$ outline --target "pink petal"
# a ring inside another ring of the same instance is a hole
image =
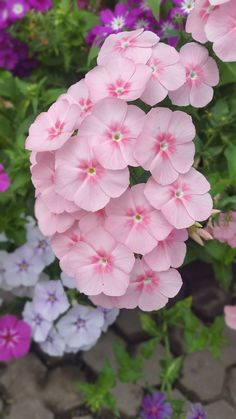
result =
[[[213,94],[214,94],[213,88],[203,83],[201,85],[197,87],[193,86],[191,87],[190,94],[190,104],[195,107],[198,108],[204,107],[209,103],[210,103],[213,98]]]
[[[185,207],[189,214],[191,218],[192,218],[196,221],[203,221],[209,218],[210,217],[213,206],[213,202],[211,197],[210,194],[205,194],[203,195],[192,195],[190,199],[185,201],[184,203]]]
[[[165,272],[160,272],[159,275],[159,284],[158,289],[160,293],[169,298],[172,298],[176,296],[181,288],[182,284],[182,280],[180,275],[178,271],[174,269],[170,269],[169,271]]]

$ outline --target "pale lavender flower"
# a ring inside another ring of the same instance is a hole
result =
[[[144,419],[171,419],[172,415],[172,408],[170,404],[166,400],[165,394],[162,393],[158,391],[151,394],[149,394],[144,397],[142,404],[141,418]]]
[[[44,281],[40,282],[36,285],[34,294],[33,303],[36,311],[40,313],[43,317],[49,321],[56,320],[60,314],[64,313],[70,306],[69,302],[63,287],[60,280],[51,280],[49,281]]]
[[[119,309],[116,308],[108,309],[101,307],[97,307],[97,310],[103,314],[104,320],[104,324],[102,329],[103,333],[107,331],[109,326],[115,322],[119,314]]]
[[[33,227],[28,227],[27,230],[27,234],[28,246],[32,248],[35,255],[42,259],[43,264],[46,266],[50,265],[55,259],[55,255],[52,250],[50,244],[50,239],[42,234],[37,227],[31,228]]]
[[[34,307],[32,302],[27,302],[24,307],[23,313],[22,313],[24,321],[27,323],[31,326],[32,330],[32,335],[33,339],[37,342],[44,342],[48,335],[50,330],[51,329],[53,324],[52,322],[47,320],[42,317],[41,313],[37,312]]]
[[[4,262],[8,256],[8,253],[5,251],[0,251],[0,288],[5,289],[6,284],[5,275],[6,270],[4,266]]]
[[[69,289],[76,289],[76,284],[74,279],[66,274],[67,273],[62,272],[61,275],[61,279],[63,286]]]
[[[86,350],[92,346],[96,343],[101,334],[104,323],[104,318],[102,313],[95,309],[91,307],[78,304],[70,310],[66,315],[61,318],[57,324],[57,328],[60,334],[65,340],[68,346],[71,350],[75,349],[77,351],[82,350]]]
[[[35,285],[39,278],[39,274],[41,273],[45,266],[41,259],[36,255],[34,255],[33,250],[26,245],[24,245],[16,249],[13,253],[9,253],[5,261],[3,261],[3,266],[5,270],[5,279],[8,284],[13,287],[17,287],[22,285],[27,286],[31,286]]]
[[[54,326],[52,328],[49,332],[48,337],[47,335],[46,340],[39,345],[42,350],[43,351],[49,355],[51,356],[62,357],[65,351],[66,344],[64,340],[60,335]]]

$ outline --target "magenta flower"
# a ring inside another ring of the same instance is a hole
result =
[[[196,403],[196,404],[191,405],[190,409],[187,414],[186,419],[207,419],[207,416],[202,405],[200,403]]]
[[[186,16],[187,15],[194,9],[195,4],[195,0],[173,0],[176,5],[178,6],[178,10],[179,10],[181,14]]]
[[[8,26],[9,22],[9,14],[7,6],[6,1],[3,0],[0,4],[0,29],[6,28]]]
[[[27,0],[29,1],[29,5],[34,9],[40,12],[44,12],[50,9],[53,5],[51,0]]]
[[[10,184],[10,179],[6,172],[5,173],[4,168],[2,164],[0,164],[0,192],[4,192],[9,188]],[[1,51],[0,54],[1,56]]]
[[[156,392],[150,395],[146,395],[143,400],[142,405],[141,418],[144,419],[171,419],[172,415],[172,409],[170,403],[167,402],[164,394],[160,392]]]
[[[8,11],[9,15],[9,19],[13,22],[17,20],[21,19],[25,16],[29,9],[29,5],[28,5],[27,1],[23,0],[8,0],[7,3]]]
[[[118,32],[124,30],[124,28],[130,28],[132,25],[135,19],[136,15],[134,11],[129,8],[123,3],[118,3],[115,8],[115,9],[113,13],[110,9],[103,10],[100,14],[100,19],[103,24],[110,29],[111,32]]]
[[[18,320],[15,316],[11,315],[5,315],[0,318],[0,361],[6,362],[13,358],[18,358],[22,357],[28,353],[30,346],[31,329],[29,325],[22,320]]]

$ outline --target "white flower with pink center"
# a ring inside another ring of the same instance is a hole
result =
[[[96,157],[94,151],[94,146],[97,142],[92,139],[75,137],[56,153],[56,174],[55,178],[56,192],[65,198],[71,200],[82,209],[93,212],[104,208],[111,199],[119,196],[127,189],[129,182],[129,172],[127,167],[121,170],[108,170],[101,166]]]
[[[146,116],[142,132],[138,138],[135,150],[134,155],[139,164],[146,170],[150,171],[157,182],[164,185],[169,184],[176,180],[180,173],[186,173],[193,164],[195,148],[193,142],[195,135],[195,128],[192,122],[192,118],[186,113],[179,111],[173,112],[166,108],[154,108]]]
[[[79,132],[79,136],[94,139],[95,143],[93,148],[95,156],[100,164],[105,168],[114,170],[123,169],[128,166],[136,166],[138,165],[133,155],[137,138],[141,131],[143,125],[145,114],[143,111],[136,106],[130,105],[119,99],[104,99],[94,106],[92,114],[82,123]]]
[[[86,235],[85,241],[81,242],[68,253],[65,257],[61,259],[60,266],[70,277],[72,275],[75,279],[76,284],[79,290],[85,294],[90,295],[96,295],[102,293],[113,296],[119,296],[124,294],[128,286],[129,280],[129,274],[134,264],[135,259],[131,250],[127,247],[119,243],[106,231],[101,226]]]
[[[63,233],[57,233],[52,237],[51,242],[51,246],[55,254],[59,259],[69,252],[73,247],[77,245],[82,238],[80,229],[79,228],[78,221],[74,221],[76,222],[67,230]]]
[[[112,34],[106,38],[106,39],[100,50],[97,60],[98,65],[106,65],[110,61],[118,56],[121,56],[129,59],[136,63],[141,63],[146,64],[152,53],[152,47],[158,43],[160,38],[157,35],[150,31],[146,31],[142,28],[136,30],[127,32],[122,32],[118,34]]]
[[[152,106],[162,101],[167,95],[169,91],[173,91],[179,88],[184,84],[186,79],[185,70],[183,65],[180,61],[180,56],[178,52],[172,47],[163,43],[159,43],[153,48],[151,57],[146,64],[151,68],[152,72],[151,78],[148,82],[145,90],[141,97],[142,100],[149,105]]]
[[[197,221],[203,221],[210,217],[213,205],[211,197],[209,193],[210,185],[204,176],[193,168],[191,168],[189,172],[183,175],[179,175],[178,179],[172,184],[165,186],[160,185],[151,177],[147,182],[144,193],[151,205],[155,208],[159,209],[171,225],[178,229],[186,228],[191,226]]]
[[[172,227],[163,216],[160,211],[156,211],[147,200],[144,195],[145,184],[138,184],[125,192],[120,198],[112,200],[106,208],[107,218],[105,224],[105,228],[120,242],[124,244],[135,253],[140,254],[145,254],[151,251],[157,244],[158,240],[163,240],[168,236],[172,229]]]
[[[152,269],[156,271],[167,271],[170,267],[177,268],[183,264],[186,253],[186,246],[185,242],[188,238],[188,233],[186,229],[179,230],[175,229],[170,234],[165,240],[158,242],[157,246],[149,253],[144,256],[144,260],[148,265]]]
[[[93,103],[90,97],[90,93],[87,85],[84,79],[81,80],[70,87],[65,94],[61,95],[59,99],[66,99],[71,105],[74,104],[78,106],[80,110],[80,114],[77,120],[76,124],[76,128],[80,128],[79,127],[83,119],[90,114],[92,109]]]
[[[213,42],[213,49],[215,53],[222,61],[231,62],[236,61],[236,5],[235,1],[230,1],[230,2],[218,8],[211,14],[206,24],[205,29],[206,34],[209,41]]]
[[[74,203],[64,198],[58,194],[55,190],[55,154],[51,152],[36,153],[36,163],[31,167],[32,181],[36,189],[36,195],[40,195],[41,199],[51,213],[60,214],[65,211],[69,213],[75,212],[79,209]]]
[[[95,304],[102,303],[103,307],[108,308],[115,307],[133,309],[137,307],[144,311],[158,310],[164,307],[168,302],[169,298],[172,298],[176,296],[181,288],[182,284],[182,280],[178,271],[174,269],[170,269],[164,272],[154,271],[141,259],[136,259],[133,269],[130,275],[130,282],[127,290],[125,294],[117,298],[101,295],[90,298]]]
[[[49,151],[59,149],[72,135],[74,131],[80,114],[80,110],[78,106],[73,104],[72,105],[66,100],[59,100],[51,106],[47,112],[44,112],[39,115],[29,129],[29,135],[26,141],[26,149],[36,151]]]
[[[186,28],[185,28],[187,33],[191,33],[193,39],[199,42],[204,43],[208,41],[205,30],[205,26],[211,14],[215,11],[218,6],[214,6],[209,0],[196,0],[194,8],[190,12],[187,18],[186,24]]]
[[[213,90],[212,86],[216,86],[219,82],[219,70],[213,58],[209,57],[208,50],[204,47],[196,43],[188,43],[182,47],[180,51],[181,61],[185,67],[186,73],[186,80],[185,84],[174,92],[169,92],[169,96],[173,104],[181,106],[186,106],[190,104],[195,107],[198,108],[206,106],[213,98]]]
[[[144,64],[137,64],[126,58],[119,57],[109,62],[105,66],[101,65],[96,67],[87,73],[85,79],[91,94],[91,98],[95,102],[107,97],[119,98],[128,101],[135,100],[139,98],[145,89],[147,83],[151,76],[151,69]]]

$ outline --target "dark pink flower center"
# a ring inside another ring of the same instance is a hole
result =
[[[48,131],[49,135],[49,140],[52,140],[56,138],[60,135],[62,134],[63,126],[64,128],[64,123],[59,120],[57,120],[53,128],[52,126]]]
[[[197,65],[189,64],[185,66],[186,71],[187,83],[190,87],[193,86],[197,87],[200,86],[203,81],[204,77],[204,72],[201,66]]]
[[[108,254],[106,251],[102,250],[99,250],[92,258],[92,262],[94,265],[95,272],[101,274],[108,274],[112,272],[114,264],[114,261],[112,255]]]
[[[151,291],[158,285],[159,281],[158,277],[157,276],[154,272],[150,271],[145,271],[145,274],[144,274],[137,276],[136,281],[136,286],[139,291],[143,291],[144,290],[148,292]]]
[[[158,136],[156,138],[156,143],[154,147],[155,154],[156,153],[161,153],[161,154],[163,158],[167,157],[171,154],[173,154],[176,150],[175,142],[176,142],[175,138],[172,134],[167,132],[165,132],[158,134]]]
[[[156,59],[150,59],[147,64],[151,68],[152,72],[152,78],[156,79],[160,75],[163,73],[164,69],[164,67],[162,63],[159,59],[155,58]]]
[[[136,228],[143,228],[148,225],[148,224],[150,220],[150,216],[148,210],[142,207],[138,206],[136,208],[128,209],[126,214],[128,218],[128,226],[131,228],[135,227]]]
[[[134,47],[135,43],[136,43],[135,39],[130,39],[130,37],[125,37],[127,36],[123,37],[119,40],[116,43],[114,47],[115,52],[116,51],[123,52],[128,48],[130,47]]]
[[[88,99],[80,98],[79,103],[81,109],[81,113],[83,114],[90,113],[92,108],[92,103],[90,99]]]
[[[121,78],[119,78],[113,83],[108,84],[107,88],[108,88],[109,95],[113,97],[121,97],[126,94],[129,93],[131,87],[131,83],[123,81]]]
[[[16,346],[19,340],[19,334],[15,329],[11,328],[7,328],[2,331],[0,331],[0,344],[1,346],[10,347]]]
[[[108,130],[105,135],[111,140],[112,140],[113,144],[116,145],[122,141],[122,143],[126,143],[128,139],[129,131],[129,130],[127,127],[123,126],[119,123],[115,123],[111,125],[110,125]]]
[[[170,198],[175,198],[176,202],[181,202],[184,200],[188,200],[190,196],[190,192],[189,187],[188,185],[181,182],[175,181],[172,186],[171,184],[170,194]]]
[[[94,183],[98,181],[103,175],[105,170],[102,167],[95,159],[91,159],[90,161],[84,161],[86,160],[80,161],[80,162],[78,166],[79,172],[78,178],[82,181],[86,180],[85,179],[91,183]]]

